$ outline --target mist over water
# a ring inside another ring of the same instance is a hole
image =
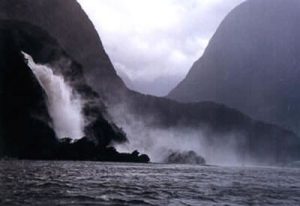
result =
[[[49,66],[37,64],[34,61],[31,56],[23,52],[24,57],[27,59],[27,63],[33,72],[42,87],[47,95],[47,105],[48,111],[53,123],[53,128],[58,138],[69,137],[73,139],[78,139],[84,137],[84,118],[82,112],[83,103],[79,94],[76,93],[64,79],[62,75],[54,74],[52,69]]]
[[[222,137],[218,136],[206,136],[204,128],[189,127],[178,127],[164,128],[151,126],[152,117],[137,118],[134,114],[132,114],[125,104],[120,104],[110,109],[110,112],[116,124],[123,129],[126,134],[129,141],[125,144],[116,145],[118,151],[125,152],[130,152],[137,149],[142,153],[147,153],[150,157],[152,162],[162,162],[173,152],[182,152],[193,151],[204,158],[208,164],[232,166],[251,165],[255,165],[259,164],[255,161],[245,157],[239,153],[239,148],[243,143],[243,136],[237,133],[223,134]],[[222,139],[225,141],[217,141]]]

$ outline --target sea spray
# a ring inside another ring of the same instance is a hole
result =
[[[152,162],[163,162],[171,153],[185,153],[190,151],[194,151],[198,155],[204,158],[207,163],[215,165],[238,166],[245,164],[250,164],[255,165],[257,162],[253,159],[243,159],[239,152],[244,140],[243,134],[235,132],[220,134],[210,134],[206,132],[205,127],[170,127],[166,128],[153,125],[152,123],[155,116],[148,116],[141,118],[132,113],[129,107],[126,103],[121,103],[109,108],[109,112],[112,116],[113,120],[127,135],[129,141],[124,144],[115,145],[118,151],[123,152],[129,152],[137,148],[141,153],[145,153],[149,155]],[[224,141],[217,141],[221,139]]]
[[[49,114],[53,122],[53,128],[58,138],[69,137],[73,139],[78,139],[84,136],[84,118],[82,114],[82,101],[79,94],[73,91],[73,90],[64,79],[62,75],[54,74],[52,69],[48,66],[35,63],[31,56],[23,52],[24,57],[27,59],[27,63],[33,72],[42,87],[47,95],[47,106]]]

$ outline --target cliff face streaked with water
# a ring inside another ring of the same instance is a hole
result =
[[[29,0],[15,0],[11,1],[3,0],[0,3],[0,19],[16,20],[26,22],[39,27],[50,34],[66,52],[70,57],[80,63],[84,69],[88,80],[104,86],[108,84],[108,82],[113,82],[112,85],[118,88],[124,86],[120,78],[116,74],[109,59],[104,50],[100,39],[94,27],[88,17],[75,0],[39,0],[35,1]],[[89,70],[93,72],[90,76]]]
[[[29,53],[34,56],[35,60],[50,65],[53,72],[62,75],[71,86],[84,100],[82,107],[82,113],[85,123],[84,133],[87,137],[84,141],[76,142],[82,147],[81,143],[91,148],[90,152],[97,149],[93,147],[94,143],[99,147],[99,151],[113,142],[122,142],[126,141],[126,136],[117,126],[110,122],[105,107],[97,93],[92,90],[87,84],[80,65],[71,59],[51,36],[46,32],[37,27],[27,23],[16,21],[0,20],[1,62],[0,66],[1,72],[1,85],[0,89],[1,93],[1,110],[0,114],[1,124],[1,152],[6,156],[21,158],[46,159],[62,159],[66,158],[73,159],[73,152],[68,156],[63,155],[58,155],[62,149],[61,145],[70,145],[71,149],[73,144],[67,143],[61,143],[59,139],[64,138],[56,136],[53,129],[54,122],[47,108],[48,104],[46,100],[50,98],[34,74],[28,66],[25,58],[22,53],[23,51]],[[77,153],[82,155],[82,149],[77,146],[78,150]],[[111,155],[118,155],[114,150]],[[92,143],[85,143],[87,139]],[[87,159],[94,158],[89,155]],[[72,124],[71,118],[69,123],[66,124]],[[68,154],[68,149],[66,149],[66,155]],[[67,107],[69,105],[59,105]]]

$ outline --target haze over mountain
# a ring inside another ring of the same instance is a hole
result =
[[[52,125],[54,119],[49,117],[49,112],[46,108],[47,95],[26,64],[26,59],[21,55],[23,51],[32,56],[36,63],[47,65],[57,75],[61,75],[74,91],[82,97],[83,115],[85,119],[85,133],[88,139],[99,144],[104,152],[110,145],[118,145],[118,149],[126,149],[126,145],[122,144],[128,139],[130,152],[134,148],[148,153],[153,157],[163,157],[178,151],[183,152],[193,151],[198,154],[203,156],[208,163],[221,163],[232,161],[265,164],[285,164],[300,158],[300,140],[294,133],[274,125],[255,120],[240,112],[224,105],[211,102],[189,103],[180,103],[168,99],[145,95],[129,90],[117,75],[111,62],[104,50],[100,39],[90,20],[75,0],[13,0],[1,0],[0,5],[0,42],[1,70],[0,89],[1,101],[0,126],[1,130],[0,143],[3,142],[4,154],[25,158],[29,156],[28,151],[39,148],[38,152],[32,156],[36,158],[44,158],[44,148],[51,144],[51,148],[57,148],[57,138],[54,133]],[[94,155],[101,160],[103,154],[93,147],[90,154],[90,145],[85,137],[80,145],[84,147],[70,146],[68,141],[62,143],[62,155],[66,146],[70,149],[77,159],[81,159],[77,154],[90,157]],[[16,110],[21,118],[14,122],[14,114]],[[107,154],[116,155],[116,151],[108,150]],[[37,127],[23,123],[33,122]],[[19,80],[21,74],[25,74],[23,79]],[[135,151],[132,157],[138,157]],[[45,129],[39,130],[44,125]],[[51,153],[56,154],[54,149]]]
[[[202,54],[210,39],[225,16],[236,6],[245,0],[190,0],[186,1],[178,0],[131,0],[127,1],[121,0],[77,0],[81,5],[92,21],[103,42],[104,47],[121,78],[125,81],[126,85],[139,92],[160,96],[164,96],[182,80],[188,72],[194,61]]]
[[[299,23],[300,15],[300,1],[296,0],[252,0],[243,3],[231,12],[224,20],[211,40],[204,54],[200,59],[196,61],[185,79],[173,90],[168,95],[169,98],[184,102],[211,101],[224,104],[237,109],[249,115],[253,118],[280,125],[300,133],[300,95],[299,91],[300,85],[300,39],[299,41],[300,31]]]

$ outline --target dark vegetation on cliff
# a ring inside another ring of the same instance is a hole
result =
[[[145,156],[141,156],[134,154],[121,154],[109,147],[112,142],[122,142],[126,141],[126,135],[117,126],[110,122],[103,116],[106,112],[103,104],[96,93],[86,83],[80,65],[70,60],[66,54],[62,51],[54,39],[38,28],[27,23],[23,23],[14,21],[0,21],[0,55],[3,60],[0,64],[1,74],[1,97],[0,109],[1,129],[1,155],[17,158],[38,159],[56,159],[118,161],[145,162],[149,161]],[[75,142],[67,141],[61,141],[56,137],[51,125],[51,119],[47,110],[46,101],[47,96],[29,67],[27,65],[21,51],[30,52],[40,63],[46,63],[45,59],[51,59],[51,62],[57,62],[58,68],[63,68],[60,72],[69,78],[68,80],[72,85],[87,101],[83,113],[90,122],[85,129],[88,138],[83,138]]]

